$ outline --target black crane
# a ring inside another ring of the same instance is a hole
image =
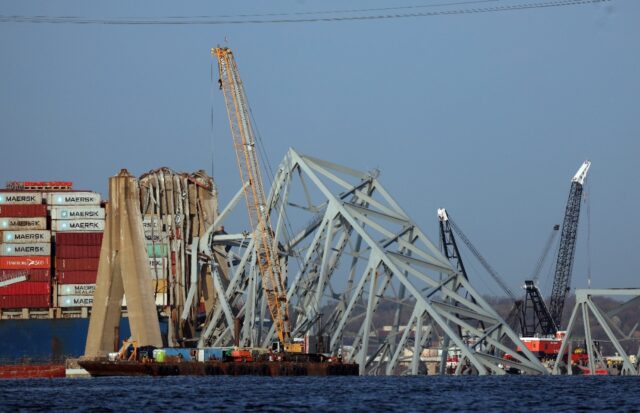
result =
[[[585,161],[572,179],[571,186],[563,223],[560,243],[554,279],[549,308],[551,316],[558,327],[561,327],[562,316],[566,297],[570,289],[571,276],[574,259],[575,249],[582,196],[584,182],[591,164],[589,161]]]
[[[525,280],[525,295],[524,304],[522,308],[521,324],[523,337],[532,337],[537,333],[545,335],[554,335],[558,328],[552,318],[547,306],[537,285],[540,273],[555,239],[559,231],[560,226],[555,224],[548,238],[542,253],[529,280]]]
[[[549,305],[546,305],[536,284],[539,272],[555,232],[559,228],[555,227],[550,237],[542,257],[537,266],[532,279],[525,281],[526,298],[522,316],[523,336],[530,337],[538,333],[546,335],[554,334],[561,328],[562,316],[567,295],[570,290],[572,269],[573,265],[584,182],[591,164],[590,161],[585,161],[571,180],[571,186],[562,227],[560,244],[556,264],[553,285]]]

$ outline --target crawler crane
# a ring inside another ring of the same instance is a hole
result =
[[[249,219],[253,233],[257,264],[261,279],[262,287],[275,328],[278,341],[273,343],[273,351],[302,352],[302,343],[292,343],[289,324],[286,290],[276,245],[274,245],[274,233],[270,220],[269,208],[267,204],[255,139],[251,121],[248,103],[233,53],[229,48],[216,47],[211,50],[212,54],[218,61],[219,73],[219,84],[223,94],[236,156],[244,191]]]

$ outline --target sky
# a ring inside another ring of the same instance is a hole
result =
[[[640,287],[636,258],[640,228],[637,158],[640,153],[640,1],[615,0],[567,6],[475,13],[443,14],[439,11],[503,7],[529,3],[550,4],[558,0],[496,1],[408,0],[402,3],[382,0],[350,1],[203,1],[175,2],[19,1],[5,0],[0,3],[0,16],[69,16],[98,20],[98,24],[24,23],[0,19],[0,134],[2,145],[0,180],[72,180],[76,187],[106,192],[108,178],[124,167],[136,175],[164,165],[179,171],[213,170],[223,206],[240,187],[221,93],[217,89],[217,68],[209,49],[220,44],[233,49],[270,166],[276,167],[290,146],[303,153],[362,170],[380,169],[380,181],[432,240],[437,241],[437,208],[445,206],[461,228],[515,292],[533,269],[553,225],[562,221],[571,178],[585,158],[593,162],[586,187],[590,213],[583,206],[572,286],[585,289],[590,262],[593,288]],[[234,24],[99,24],[107,19],[149,19],[167,23],[175,16],[210,16],[215,21],[394,15],[424,14],[416,17],[288,23]],[[479,290],[499,294],[499,289],[482,284]],[[346,13],[352,9],[388,9]]]

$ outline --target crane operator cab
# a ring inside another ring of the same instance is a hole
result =
[[[283,352],[290,353],[305,353],[304,339],[300,338],[296,338],[291,342],[283,344],[280,340],[273,340],[271,347],[271,351],[274,353],[279,353]]]

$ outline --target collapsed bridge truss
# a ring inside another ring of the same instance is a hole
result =
[[[420,373],[422,349],[448,342],[459,352],[462,363],[480,374],[505,374],[505,367],[514,367],[528,374],[546,374],[545,368],[520,342],[517,335],[417,226],[379,182],[376,173],[365,173],[300,154],[291,148],[276,172],[268,203],[278,248],[286,280],[292,338],[306,335],[328,336],[329,352],[342,355],[360,363],[360,374],[397,374],[399,363],[408,364],[408,373]],[[241,189],[218,217],[208,233],[201,237],[199,248],[200,256],[219,257],[210,261],[217,298],[216,304],[207,317],[198,345],[225,345],[236,342],[244,346],[267,346],[275,338],[273,326],[263,322],[268,316],[250,234],[234,235],[215,233],[243,197]],[[230,247],[225,262],[220,262],[218,250]],[[228,278],[221,277],[221,265],[228,269]],[[515,344],[523,349],[521,354],[514,352]]]

